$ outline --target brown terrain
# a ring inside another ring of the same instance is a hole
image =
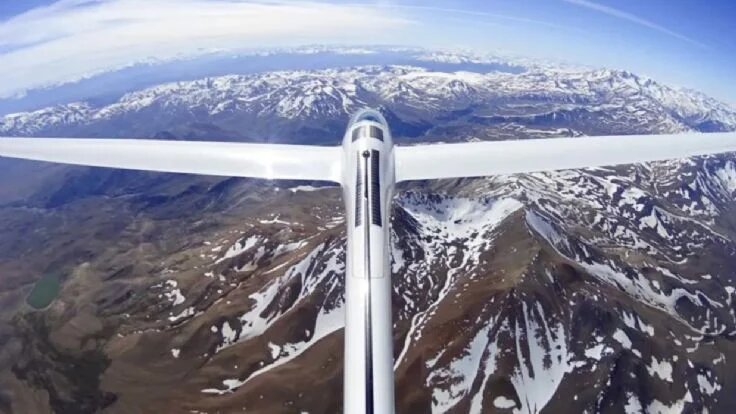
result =
[[[605,413],[736,412],[734,369],[736,326],[734,270],[736,266],[736,166],[732,154],[650,164],[401,185],[394,200],[392,262],[397,413]],[[345,230],[340,189],[319,183],[273,182],[69,167],[0,159],[0,413],[341,413]],[[338,70],[285,72],[207,79],[136,92],[105,108],[72,103],[0,120],[2,135],[144,136],[171,139],[283,137],[280,142],[336,143],[350,112],[365,104],[383,108],[399,142],[723,130],[736,130],[736,114],[710,98],[675,90],[621,71],[491,73],[470,77],[455,73],[431,76],[423,68],[371,66]],[[60,278],[60,290],[48,306],[37,309],[29,305],[31,293],[49,275]]]

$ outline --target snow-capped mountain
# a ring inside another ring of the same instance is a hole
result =
[[[736,406],[730,360],[736,357],[735,269],[736,265],[736,162],[728,155],[629,166],[419,183],[398,187],[393,216],[392,264],[397,412],[466,413],[610,413],[731,412]],[[0,273],[10,275],[1,292],[0,367],[0,409],[22,412],[158,411],[163,412],[341,412],[344,244],[345,234],[340,189],[312,185],[87,169],[53,170],[31,197],[0,206]],[[444,71],[414,65],[367,66],[229,76],[166,84],[127,94],[114,104],[75,103],[2,118],[1,134],[126,136],[337,143],[349,113],[364,105],[381,107],[400,141],[528,138],[537,136],[727,130],[736,130],[736,113],[727,106],[694,91],[677,89],[622,71],[527,64],[519,73]],[[29,312],[20,300],[40,274],[59,269],[65,274],[59,298],[42,312]],[[484,57],[424,51],[427,62],[483,62]]]
[[[425,68],[401,66],[378,67],[370,66],[316,71],[285,71],[242,76],[237,75],[166,84],[127,94],[116,103],[98,107],[82,102],[5,116],[0,121],[0,133],[11,135],[37,135],[154,136],[174,125],[208,125],[226,136],[240,139],[296,141],[312,140],[320,132],[323,139],[337,141],[346,116],[362,106],[379,106],[400,118],[407,119],[410,125],[397,125],[397,135],[426,135],[430,138],[446,138],[446,130],[459,124],[463,131],[453,130],[453,139],[471,138],[494,139],[509,137],[509,128],[521,126],[534,130],[530,134],[559,134],[558,128],[566,128],[565,134],[592,134],[643,132],[714,131],[736,129],[736,112],[726,105],[696,92],[672,88],[627,72],[607,70],[569,71],[530,70],[520,73],[491,72],[485,73],[432,71]],[[331,125],[326,130],[303,132],[312,128],[310,124]]]

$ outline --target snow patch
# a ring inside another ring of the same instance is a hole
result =
[[[653,400],[648,406],[646,410],[647,414],[680,414],[684,412],[685,404],[688,402],[692,402],[692,395],[688,389],[682,399],[677,400],[668,405],[658,400]]]
[[[432,413],[443,413],[448,411],[469,393],[476,377],[481,369],[483,358],[489,347],[489,330],[495,322],[491,321],[481,328],[466,347],[462,355],[451,361],[448,366],[432,371],[427,379],[427,385],[432,387]],[[494,359],[491,363],[495,364],[495,353],[493,354]]]
[[[514,373],[510,379],[515,388],[521,402],[520,413],[539,413],[554,395],[565,374],[571,372],[576,365],[572,362],[572,355],[568,353],[567,340],[562,324],[549,325],[543,308],[539,302],[530,310],[526,302],[522,302],[523,310],[523,322],[515,321],[516,352],[518,363]],[[525,338],[529,359],[524,358],[522,338]]]
[[[672,383],[673,381],[672,376],[673,368],[670,362],[664,361],[659,362],[656,357],[653,356],[652,359],[651,364],[646,367],[648,371],[650,376],[657,376],[663,380]]]
[[[701,393],[711,396],[716,392],[720,391],[721,385],[716,382],[714,378],[712,382],[711,382],[706,375],[702,374],[697,374],[697,380]]]
[[[237,331],[231,328],[229,322],[225,321],[222,325],[221,330],[220,328],[222,339],[221,344],[217,347],[215,352],[219,352],[221,350],[230,346],[236,341],[237,337]],[[216,327],[212,327],[216,329],[212,331],[217,333]]]
[[[318,187],[306,185],[301,185],[294,187],[288,189],[293,193],[300,192],[310,192],[322,190],[330,188],[334,188],[332,187]]]
[[[620,343],[623,347],[627,349],[631,349],[632,345],[632,343],[628,336],[621,329],[617,329],[615,333],[613,335],[613,339]]]
[[[640,401],[638,397],[634,394],[630,392],[626,392],[627,400],[625,406],[624,406],[626,414],[641,414],[644,412]]]
[[[646,333],[650,336],[654,336],[654,330],[653,326],[647,324],[637,315],[633,313],[629,313],[623,310],[622,314],[624,323],[630,328],[636,330]]]
[[[280,355],[281,351],[281,347],[278,345],[269,342],[268,345],[272,358],[275,359]]]
[[[239,255],[247,251],[256,245],[259,241],[260,237],[255,235],[246,239],[242,239],[237,242],[229,248],[221,258],[217,259],[215,263],[219,263],[225,260]]]
[[[516,407],[516,402],[504,396],[499,396],[494,399],[494,406],[498,408],[505,409]]]
[[[593,359],[597,361],[600,361],[604,355],[612,352],[611,348],[608,347],[604,344],[601,343],[585,350],[585,356],[588,358]]]
[[[277,359],[269,365],[266,365],[252,373],[243,380],[237,379],[227,379],[222,381],[224,388],[210,388],[201,390],[201,393],[221,395],[233,392],[234,391],[258,376],[275,368],[291,361],[303,353],[313,345],[323,338],[343,328],[344,324],[343,302],[339,306],[329,311],[323,309],[318,315],[315,324],[315,331],[311,338],[301,342],[292,344],[286,344],[280,347],[281,352],[277,355]],[[273,357],[275,348],[271,348],[271,354]]]
[[[176,315],[169,316],[168,319],[171,322],[175,322],[181,319],[189,317],[194,315],[195,311],[194,307],[188,307],[178,314]]]

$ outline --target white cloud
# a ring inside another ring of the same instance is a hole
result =
[[[578,31],[578,29],[573,27],[561,25],[541,20],[533,19],[528,18],[476,10],[462,9],[447,7],[396,4],[381,2],[370,5],[374,7],[386,9],[403,9],[410,10],[436,12],[444,14],[455,14],[480,17],[485,17],[497,20],[504,21],[542,26],[555,29],[560,29],[570,31]],[[368,4],[362,3],[351,3],[355,6],[369,6]]]
[[[283,1],[271,2],[246,2],[229,0],[62,0],[48,6],[35,9],[0,23],[0,97],[14,96],[30,89],[71,81],[145,61],[192,57],[215,51],[233,51],[261,47],[286,46],[317,42],[365,42],[406,26],[411,22],[380,9],[320,3]]]
[[[562,0],[568,3],[603,13],[607,15],[631,22],[665,34],[689,43],[704,49],[708,49],[708,46],[698,41],[648,20],[631,13],[587,0]]]

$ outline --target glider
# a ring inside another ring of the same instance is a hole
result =
[[[342,186],[345,201],[348,242],[344,358],[344,412],[352,414],[394,413],[393,342],[391,312],[391,283],[389,245],[390,206],[395,183],[403,181],[482,176],[626,164],[736,151],[736,132],[702,134],[698,133],[542,139],[511,141],[395,146],[387,122],[377,110],[365,109],[357,112],[350,120],[341,147],[265,144],[169,141],[132,139],[0,138],[0,156],[89,166],[226,176],[335,182]]]

